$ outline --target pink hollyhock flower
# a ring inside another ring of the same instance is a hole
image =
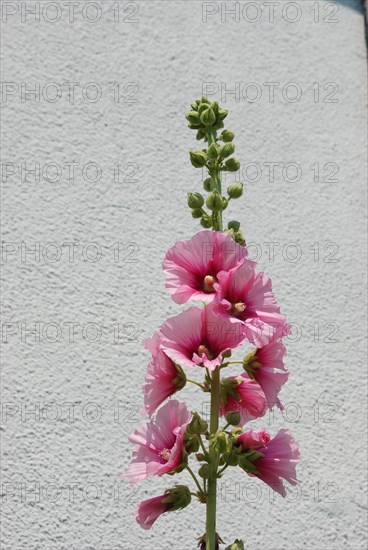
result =
[[[253,419],[263,416],[267,409],[267,402],[263,391],[257,382],[250,379],[246,373],[244,373],[237,377],[230,377],[221,381],[221,399],[220,414],[224,416],[229,412],[236,411],[240,413],[241,425]]]
[[[145,381],[142,387],[145,406],[141,414],[147,413],[151,416],[158,407],[162,403],[171,395],[183,388],[186,383],[186,378],[181,368],[172,361],[160,348],[160,339],[159,334],[155,334],[153,338],[145,342],[146,346],[152,353],[152,358],[148,366]]]
[[[202,308],[192,307],[169,319],[161,326],[160,330],[162,350],[176,363],[184,367],[204,366],[212,371],[222,362],[222,357],[225,352],[238,346],[244,341],[245,337],[240,325],[231,323],[228,319],[224,319],[214,314],[212,304]]]
[[[137,483],[150,476],[159,475],[175,470],[183,461],[184,457],[183,448],[183,440],[186,427],[190,421],[192,416],[185,404],[176,400],[172,400],[165,404],[158,412],[155,419],[136,428],[130,436],[129,441],[136,444],[132,454],[132,459],[126,471],[121,477],[127,479],[133,484]]]
[[[248,474],[258,477],[267,484],[274,490],[284,497],[286,496],[286,491],[282,479],[284,479],[293,485],[297,484],[296,471],[296,466],[300,460],[300,450],[299,445],[291,435],[290,430],[283,429],[278,432],[276,436],[263,446],[257,447],[257,452],[261,453],[263,456],[252,461],[258,472]],[[248,450],[243,445],[244,451]]]
[[[136,520],[142,528],[147,530],[151,528],[160,515],[170,510],[170,505],[164,502],[167,500],[167,495],[164,494],[141,502],[138,505],[135,512]]]
[[[265,429],[259,429],[257,430],[253,428],[245,432],[238,436],[237,441],[239,443],[242,445],[243,449],[256,449],[269,443],[270,439],[270,433]]]
[[[190,504],[191,500],[191,494],[188,487],[181,485],[177,485],[170,489],[166,490],[164,494],[154,498],[139,503],[136,510],[136,519],[142,528],[146,529],[150,529],[151,527],[160,515],[166,512],[179,510],[184,508]]]
[[[278,397],[279,392],[288,379],[290,373],[285,369],[283,361],[286,349],[281,340],[277,340],[258,349],[244,360],[244,367],[250,376],[258,382],[265,394],[270,411],[275,404],[282,411],[284,408]]]
[[[288,328],[286,324],[286,318],[280,314],[280,308],[275,299],[272,289],[271,280],[263,273],[254,274],[255,262],[245,261],[229,271],[218,274],[218,282],[215,286],[218,293],[215,306],[215,312],[221,315],[230,317],[233,322],[242,322],[246,338],[257,347],[262,347],[274,339],[288,334]]]
[[[221,232],[211,231],[201,231],[188,240],[177,242],[167,253],[163,265],[166,277],[166,287],[176,303],[182,304],[191,299],[201,300],[208,303],[213,300],[216,290],[214,285],[218,280],[218,274],[222,271],[226,272],[235,267],[248,255],[246,249],[235,242],[230,235]]]

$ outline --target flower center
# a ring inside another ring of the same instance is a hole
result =
[[[203,344],[200,344],[197,351],[197,355],[200,357],[202,357],[203,353],[210,361],[213,357],[208,348]]]
[[[169,449],[165,448],[160,453],[161,456],[164,460],[169,461],[171,457],[171,451]]]
[[[233,303],[232,306],[229,311],[230,314],[235,315],[243,313],[246,309],[246,304],[242,302],[236,302],[238,303]]]
[[[218,282],[216,277],[211,275],[207,275],[204,277],[203,284],[203,290],[206,292],[211,293],[215,292],[214,288],[214,284]]]

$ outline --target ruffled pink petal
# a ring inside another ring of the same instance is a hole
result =
[[[146,530],[150,529],[155,522],[159,516],[168,511],[169,507],[164,502],[168,495],[162,495],[140,502],[137,507],[135,512],[136,520],[142,528]]]

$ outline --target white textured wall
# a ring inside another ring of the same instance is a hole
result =
[[[167,316],[179,312],[165,291],[161,263],[166,250],[178,239],[190,237],[197,228],[186,209],[186,192],[201,189],[200,176],[188,163],[188,149],[197,146],[183,116],[190,101],[201,95],[203,82],[232,89],[255,81],[262,88],[262,98],[252,103],[241,97],[213,95],[230,109],[229,127],[236,132],[237,151],[242,163],[257,162],[263,169],[258,183],[249,183],[255,173],[249,168],[245,197],[232,205],[231,217],[241,219],[249,242],[257,243],[261,267],[273,278],[275,291],[290,322],[295,323],[294,340],[289,342],[287,364],[293,375],[282,393],[287,412],[258,422],[273,432],[288,425],[302,447],[299,492],[292,491],[286,501],[276,495],[272,502],[264,485],[257,500],[251,480],[240,472],[221,487],[218,530],[227,543],[242,536],[248,550],[365,549],[365,418],[364,289],[365,114],[366,58],[363,18],[358,1],[341,1],[337,15],[320,0],[319,22],[313,22],[315,1],[305,0],[295,3],[302,13],[299,22],[291,23],[281,16],[286,0],[275,6],[275,22],[269,22],[265,2],[257,2],[264,12],[259,22],[220,20],[224,2],[209,3],[207,10],[220,10],[203,22],[201,1],[138,1],[139,14],[121,1],[120,21],[114,23],[113,2],[100,0],[102,18],[93,25],[83,18],[84,0],[77,2],[74,22],[70,24],[64,2],[61,21],[47,22],[56,15],[52,5],[37,23],[31,15],[21,22],[22,4],[30,8],[51,4],[46,1],[2,2],[2,9],[18,12],[2,22],[3,80],[31,88],[38,81],[45,95],[37,102],[16,92],[3,99],[3,239],[10,254],[3,256],[3,367],[2,371],[3,507],[3,550],[66,550],[195,549],[195,538],[204,532],[204,508],[199,504],[161,519],[149,533],[136,526],[132,512],[136,500],[154,495],[179,478],[152,479],[133,491],[117,481],[130,456],[127,436],[139,420],[140,392],[148,357],[141,344]],[[22,182],[20,163],[31,169],[35,163],[79,163],[72,182],[65,166],[59,181],[36,180],[32,173]],[[93,104],[82,97],[81,86],[93,81],[101,87],[103,97]],[[94,184],[80,174],[82,165],[97,162],[103,174]],[[282,97],[281,89],[291,81],[301,87],[302,98],[294,103]],[[301,177],[294,183],[282,176],[282,165],[292,162],[301,166]],[[30,248],[40,243],[41,259],[21,254],[21,242]],[[96,249],[82,247],[93,241],[101,247],[102,257],[95,263],[86,260]],[[181,396],[201,408],[201,397],[189,388]],[[63,85],[60,101],[50,102],[56,88],[44,88],[52,81]],[[266,82],[280,82],[273,103],[269,101]],[[77,82],[74,104],[68,98],[65,82]],[[62,248],[61,259],[50,262],[57,249],[43,246],[51,241]],[[78,242],[73,263],[68,257],[66,242]],[[122,101],[114,101],[111,85],[119,81]],[[267,162],[278,162],[273,183],[268,176]],[[121,162],[121,182],[115,181],[111,165]],[[137,163],[140,172],[131,179],[126,163]],[[22,332],[39,322],[42,336]],[[120,325],[121,343],[114,343],[112,326]],[[102,328],[97,342],[93,341],[91,322]],[[56,322],[63,332],[52,344],[53,327]],[[123,243],[119,259],[113,255],[115,242]],[[74,342],[68,332],[68,323],[76,323]],[[325,178],[337,164],[336,182]],[[319,100],[310,87],[317,82],[320,88]],[[319,182],[310,167],[320,165]],[[268,242],[278,243],[271,258]],[[138,91],[123,86],[136,81]],[[291,8],[285,15],[292,20],[296,12]],[[123,22],[123,17],[139,19],[136,23]],[[139,250],[122,248],[132,242]],[[139,102],[127,102],[128,93]],[[93,6],[86,16],[94,18]],[[39,483],[36,496],[30,492]]]

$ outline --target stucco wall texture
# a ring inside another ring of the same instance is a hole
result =
[[[281,396],[287,407],[252,424],[274,432],[288,426],[302,447],[299,488],[291,488],[285,500],[238,470],[220,481],[218,531],[227,544],[241,536],[248,550],[346,550],[366,549],[366,479],[365,254],[366,58],[364,24],[360,2],[277,2],[211,2],[190,1],[74,2],[73,13],[69,2],[37,2],[2,2],[2,173],[2,269],[3,305],[2,328],[2,550],[193,550],[204,529],[204,507],[199,503],[160,519],[151,531],[145,532],[135,523],[133,512],[136,501],[156,495],[174,482],[191,483],[187,474],[150,480],[133,489],[118,480],[130,457],[129,433],[141,420],[142,397],[140,391],[149,357],[142,344],[168,316],[180,312],[165,290],[161,263],[166,251],[177,240],[190,237],[199,228],[186,207],[186,192],[201,190],[202,174],[188,162],[188,150],[197,146],[194,133],[187,128],[184,114],[192,100],[206,93],[230,110],[227,126],[236,133],[237,154],[242,163],[245,196],[231,205],[227,219],[241,219],[252,256],[273,280],[275,293],[294,330],[287,342],[287,366],[292,374]],[[180,396],[206,415],[209,403],[193,388],[186,388]]]

